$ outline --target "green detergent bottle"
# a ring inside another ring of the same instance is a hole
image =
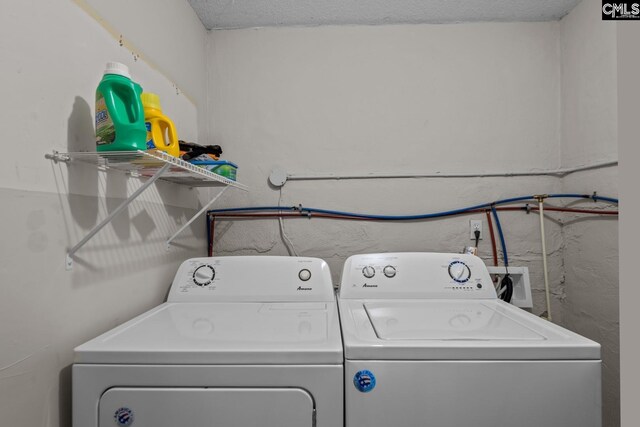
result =
[[[106,67],[103,78],[99,84],[96,93],[96,111],[95,115],[96,127],[96,143],[98,152],[111,151],[123,151],[146,150],[146,137],[147,133],[144,118],[144,113],[140,97],[142,90],[140,85],[131,80],[128,67],[126,65],[115,62],[109,62]]]

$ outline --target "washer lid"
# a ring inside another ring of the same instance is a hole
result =
[[[454,304],[448,303],[405,301],[395,301],[384,303],[376,301],[363,303],[364,308],[372,324],[377,337],[383,340],[451,340],[493,341],[514,340],[545,340],[544,336],[521,323],[496,311],[494,307],[474,301],[460,301]]]
[[[75,353],[75,363],[155,364],[342,364],[343,356],[336,303],[314,302],[310,303],[165,303],[98,337],[76,348]]]
[[[596,343],[511,305],[499,300],[339,300],[346,359],[353,360],[493,360],[525,359],[546,360],[569,359],[600,359],[600,346]]]

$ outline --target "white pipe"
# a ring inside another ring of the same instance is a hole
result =
[[[543,207],[544,201],[544,197],[538,197],[539,209],[540,226],[541,238],[542,251],[543,265],[544,276],[545,292],[547,312],[547,320],[552,321],[551,311],[550,296],[547,262],[546,245],[545,237],[544,220],[544,212]]]
[[[479,173],[442,173],[438,172],[432,173],[408,173],[400,174],[396,173],[384,174],[347,174],[343,175],[331,174],[318,174],[312,175],[291,173],[286,176],[286,180],[330,180],[353,179],[387,179],[391,178],[395,179],[414,178],[466,178],[499,177],[534,176],[551,176],[562,177],[575,172],[619,165],[618,160],[611,161],[576,167],[542,171]]]

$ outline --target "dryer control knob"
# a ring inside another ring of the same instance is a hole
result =
[[[383,270],[384,275],[389,278],[393,278],[396,274],[396,270],[394,266],[388,265],[389,266],[385,266]]]
[[[362,269],[362,274],[367,278],[371,278],[375,276],[375,268],[372,266],[367,266]]]
[[[196,269],[193,274],[193,281],[196,285],[201,286],[208,286],[212,282],[215,277],[215,270],[212,266],[207,264],[208,265],[202,265],[197,268]]]

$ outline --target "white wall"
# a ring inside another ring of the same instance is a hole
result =
[[[209,98],[213,138],[225,148],[225,156],[240,163],[239,178],[251,186],[251,193],[226,199],[226,206],[275,205],[280,193],[266,183],[269,173],[276,164],[293,173],[483,172],[537,170],[577,166],[617,159],[616,136],[615,25],[601,22],[597,2],[587,1],[560,22],[537,23],[295,28],[212,31],[209,38]],[[602,343],[604,362],[604,417],[606,426],[618,425],[618,333],[617,220],[549,213],[546,222],[553,320]],[[564,192],[617,196],[617,168],[609,168],[556,178],[435,179],[314,181],[289,181],[282,190],[283,206],[297,205],[382,214],[434,212],[517,195]],[[437,221],[408,223],[370,223],[299,219],[285,220],[286,230],[299,254],[326,258],[337,283],[344,258],[355,253],[382,251],[458,251],[468,242],[468,218],[484,218],[483,214]],[[536,315],[545,311],[537,214],[503,213],[503,220],[511,264],[530,267]],[[235,221],[217,221],[215,247],[219,254],[286,253],[275,220]],[[489,262],[490,250],[487,239],[480,244],[481,256]]]
[[[637,340],[637,327],[640,316],[637,303],[640,299],[640,289],[637,285],[637,256],[633,249],[640,239],[640,229],[635,226],[640,215],[640,200],[637,196],[637,181],[638,177],[637,164],[638,155],[637,132],[637,112],[640,108],[640,87],[636,83],[640,70],[640,53],[637,48],[637,40],[640,40],[640,28],[634,21],[617,24],[617,41],[618,129],[619,152],[621,160],[620,177],[620,196],[623,201],[619,231],[621,252],[620,257],[620,323],[621,344],[620,359],[621,425],[625,427],[637,425],[638,411],[637,396],[640,395],[640,372],[637,368],[637,356],[640,352],[640,340]]]
[[[104,27],[120,40],[154,70],[168,79],[174,88],[198,107],[199,139],[205,139],[208,131],[208,123],[206,109],[207,92],[205,88],[206,83],[205,48],[207,32],[196,14],[186,1],[165,0],[145,1],[111,0],[107,2],[100,0],[71,0],[100,20]]]
[[[206,127],[198,133],[198,115],[204,112],[202,89],[205,85],[202,57],[205,33],[186,2],[163,2],[164,11],[154,23],[137,18],[135,31],[130,26],[130,13],[140,7],[158,7],[154,1],[137,2],[134,10],[123,2],[112,2],[109,17],[102,17],[83,1],[57,0],[42,2],[8,2],[0,15],[0,65],[3,81],[0,103],[4,154],[0,159],[1,236],[0,257],[0,424],[19,426],[70,426],[70,365],[73,360],[72,348],[162,301],[180,260],[204,253],[204,226],[202,220],[193,225],[178,242],[182,245],[166,253],[163,241],[194,212],[208,192],[192,191],[167,183],[154,186],[79,251],[73,272],[64,271],[64,253],[141,183],[116,172],[104,173],[91,166],[55,164],[43,157],[52,151],[95,150],[93,131],[94,93],[106,62],[114,60],[128,64],[134,77],[148,91],[159,92],[165,112],[175,119],[180,137],[193,140],[206,133]],[[199,46],[187,45],[158,52],[155,40],[167,38],[201,41]],[[120,47],[119,34],[127,43]],[[136,46],[134,54],[127,46]]]
[[[277,204],[279,191],[268,186],[267,177],[276,164],[290,172],[351,173],[525,171],[560,167],[560,90],[558,22],[540,23],[293,28],[213,31],[209,38],[209,81],[213,139],[224,147],[226,157],[240,163],[239,178],[251,187],[250,193],[226,198],[226,206]],[[415,179],[393,180],[288,182],[283,189],[283,204],[383,214],[423,213],[456,208],[518,195],[560,191],[559,178],[487,178],[483,179]],[[319,220],[285,220],[285,226],[299,254],[321,257],[329,261],[336,284],[344,259],[354,253],[401,250],[459,251],[469,243],[469,218],[485,219],[484,214],[435,221],[411,223],[372,223]],[[286,253],[275,220],[257,221],[219,221],[216,228],[216,247],[221,254]],[[529,266],[535,286],[536,313],[544,312],[539,237],[537,216],[504,212],[503,219],[511,264]],[[560,226],[548,224],[551,274],[555,294],[561,295]],[[488,239],[481,242],[481,256],[490,260],[491,252]]]
[[[4,244],[0,246],[0,411],[4,423],[21,426],[70,426],[70,368],[73,347],[162,301],[179,260],[204,253],[203,224],[197,221],[180,241],[181,247],[165,253],[163,240],[210,195],[209,191],[191,191],[160,182],[81,250],[73,272],[63,271],[64,252],[141,183],[114,173],[105,174],[87,166],[54,164],[43,157],[46,152],[93,149],[93,95],[106,60],[126,62],[146,90],[159,93],[166,113],[175,119],[181,138],[222,144],[225,157],[240,163],[239,180],[251,186],[251,193],[228,193],[222,201],[225,206],[276,204],[280,193],[266,184],[269,173],[276,164],[291,172],[460,172],[552,169],[616,158],[615,74],[615,36],[594,15],[597,2],[586,1],[561,22],[537,23],[295,28],[216,31],[207,36],[185,1],[102,2],[95,0],[55,0],[38,4],[14,2],[0,14],[0,63],[5,79],[0,107],[7,155],[0,159],[0,217]],[[616,222],[611,220],[566,222],[547,221],[554,319],[603,343],[605,362],[605,421],[613,427],[617,414],[617,266]],[[616,195],[616,169],[575,174],[567,178],[512,178],[288,182],[282,192],[283,203],[385,214],[434,212],[516,195],[570,191]],[[374,223],[295,219],[284,223],[299,254],[326,258],[337,282],[343,260],[353,253],[402,250],[459,251],[468,241],[468,218],[486,219],[483,214],[436,221],[409,223]],[[537,214],[502,213],[511,264],[530,267],[536,315],[544,311]],[[256,221],[217,221],[215,246],[219,254],[286,253],[275,220]],[[481,256],[489,261],[491,255],[488,238],[480,244]],[[136,18],[153,9],[154,21]]]
[[[601,20],[600,1],[584,0],[560,23],[562,87],[562,167],[569,167],[618,159],[617,126],[617,39],[615,23]],[[566,221],[563,227],[564,247],[565,293],[562,306],[563,325],[602,344],[603,362],[603,418],[605,427],[620,426],[619,401],[619,291],[618,268],[618,222],[616,218],[605,218],[582,220],[565,216]],[[564,191],[589,193],[593,191],[616,197],[618,190],[618,169],[615,167],[570,175],[563,180]]]

